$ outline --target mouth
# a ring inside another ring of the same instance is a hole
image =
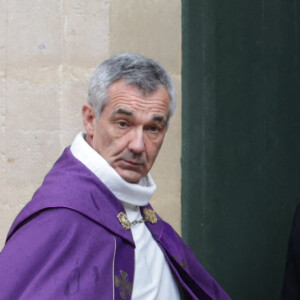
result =
[[[130,165],[137,166],[141,166],[142,164],[142,163],[135,161],[128,160],[124,160],[124,162]]]
[[[119,166],[124,169],[135,171],[142,171],[140,170],[144,167],[144,163],[139,161],[133,160],[129,159],[131,160],[126,159],[123,159],[119,160]]]

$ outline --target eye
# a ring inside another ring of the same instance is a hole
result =
[[[157,126],[152,126],[149,128],[151,132],[157,132],[159,130]]]
[[[119,121],[118,124],[119,127],[122,128],[126,128],[127,126],[127,122],[123,121]]]
[[[151,132],[155,133],[159,131],[160,130],[158,126],[150,126],[149,129]]]

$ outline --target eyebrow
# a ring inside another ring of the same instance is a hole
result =
[[[128,116],[133,117],[133,112],[127,110],[122,108],[120,108],[116,110],[113,114],[114,115],[119,114]],[[153,122],[154,121],[166,123],[166,120],[164,116],[160,115],[157,115],[152,118]]]
[[[120,108],[118,109],[114,112],[114,116],[116,114],[123,114],[129,116],[133,116],[133,113],[130,111]]]
[[[153,119],[153,121],[164,122],[166,122],[165,118],[163,117],[165,116],[157,115],[159,116],[154,116]]]

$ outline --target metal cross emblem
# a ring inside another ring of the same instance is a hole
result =
[[[127,299],[127,294],[130,298],[132,290],[132,284],[129,282],[128,277],[128,273],[122,270],[120,270],[120,276],[115,276],[115,284],[118,289],[119,287],[120,292],[120,295],[122,299]]]

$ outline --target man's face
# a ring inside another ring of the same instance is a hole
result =
[[[87,140],[92,147],[115,169],[124,180],[132,183],[136,183],[149,172],[157,156],[165,136],[167,119],[169,108],[169,97],[164,87],[162,87],[152,94],[145,96],[141,92],[136,86],[127,84],[124,80],[119,80],[110,86],[108,92],[108,102],[104,107],[99,119],[93,118],[91,128],[87,128],[87,123],[85,122],[87,134]],[[85,105],[83,109],[83,116],[87,109],[88,105]]]

